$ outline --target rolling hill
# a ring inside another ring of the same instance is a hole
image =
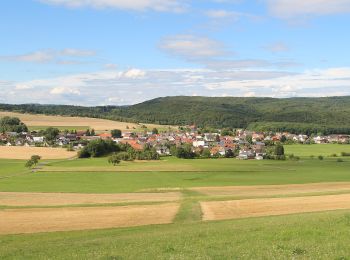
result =
[[[134,105],[121,107],[115,106],[84,107],[57,105],[39,105],[35,104],[15,105],[0,104],[0,110],[30,113],[56,115],[83,116],[133,122],[140,122],[170,125],[187,125],[194,124],[201,126],[221,128],[225,127],[248,128],[267,131],[287,130],[293,132],[305,132],[350,133],[350,97],[296,98],[279,99],[271,98],[213,97],[194,97],[179,96],[158,98]]]

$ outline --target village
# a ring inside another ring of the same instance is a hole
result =
[[[220,130],[209,132],[203,132],[203,130],[194,126],[187,126],[185,127],[179,127],[177,130],[159,131],[156,128],[151,131],[145,130],[123,132],[117,129],[109,132],[103,132],[97,133],[92,129],[82,130],[60,131],[54,128],[48,128],[52,135],[48,138],[44,131],[12,132],[7,132],[0,134],[0,145],[5,146],[51,147],[61,147],[73,151],[79,151],[88,144],[91,140],[112,140],[118,144],[128,144],[136,151],[142,151],[145,146],[153,147],[160,156],[168,156],[172,155],[171,147],[178,147],[186,145],[192,149],[193,153],[206,157],[235,157],[242,160],[253,159],[261,160],[265,158],[267,147],[272,144],[278,143],[287,144],[326,144],[331,143],[350,144],[350,135],[330,135],[326,136],[318,135],[313,135],[309,136],[301,134],[297,135],[286,132],[280,133],[271,133],[256,132],[242,129]]]

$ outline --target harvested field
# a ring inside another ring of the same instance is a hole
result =
[[[14,146],[0,146],[0,158],[3,159],[28,159],[33,155],[38,155],[42,157],[42,159],[64,159],[71,158],[77,155],[77,153],[75,152],[67,151],[66,149],[60,148],[37,147]]]
[[[350,191],[350,183],[344,182],[337,182],[335,183],[323,183],[301,184],[279,185],[270,185],[248,186],[239,186],[217,187],[200,187],[192,188],[192,190],[208,195],[213,196],[226,196],[249,197],[283,195],[302,194],[311,193],[334,192]]]
[[[350,194],[344,194],[340,195],[314,196],[302,197],[258,199],[253,199],[226,201],[200,202],[203,214],[203,220],[217,220],[232,219],[252,217],[266,216],[281,215],[299,213],[313,212],[346,209],[350,209]]]
[[[173,201],[178,201],[181,197],[181,192],[155,193],[136,193],[114,194],[87,194],[65,193],[32,193],[10,192],[0,192],[0,205],[5,206],[48,206],[71,205],[96,204],[121,203],[134,202],[152,202]]]
[[[57,127],[64,126],[85,127],[87,126],[94,129],[98,131],[117,129],[124,131],[128,130],[127,126],[131,129],[141,127],[138,125],[133,123],[129,123],[109,120],[99,119],[94,118],[76,117],[56,116],[52,116],[37,114],[25,114],[10,112],[0,112],[0,118],[4,116],[8,116],[17,117],[28,126],[41,126],[39,127],[48,126]],[[148,124],[146,125],[150,128],[159,126],[158,125]]]
[[[99,229],[136,226],[156,224],[162,224],[171,223],[178,210],[179,205],[175,203],[168,203],[168,204],[136,206],[106,207],[63,208],[35,209],[9,209],[0,211],[0,234],[9,234],[32,233],[76,230]]]

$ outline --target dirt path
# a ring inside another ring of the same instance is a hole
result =
[[[180,206],[176,203],[168,203],[155,205],[110,207],[70,208],[31,209],[9,209],[0,211],[0,234],[10,234],[31,233],[78,230],[97,229],[137,226],[155,224],[164,224],[172,222]]]
[[[350,209],[350,194],[344,194],[342,195],[312,196],[304,197],[281,198],[251,199],[242,200],[224,201],[201,202],[201,206],[203,214],[203,220],[216,220],[231,219],[252,217],[265,216],[280,215],[298,213],[323,211],[343,209]]]
[[[10,192],[0,192],[0,205],[5,206],[49,206],[72,205],[95,204],[120,203],[129,202],[152,202],[173,201],[181,200],[181,192],[153,193],[134,193],[112,194],[88,194],[66,193],[44,193]]]
[[[239,196],[244,197],[269,196],[280,195],[301,194],[323,192],[331,192],[350,191],[350,183],[339,182],[337,183],[322,183],[302,184],[280,185],[272,185],[250,186],[239,186],[217,187],[205,187],[192,188],[190,189],[207,195],[214,196]]]

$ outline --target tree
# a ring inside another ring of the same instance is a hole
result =
[[[35,166],[37,163],[38,163],[41,158],[41,156],[37,155],[32,155],[30,160],[32,160]]]
[[[32,160],[28,160],[25,165],[25,167],[30,168],[32,168],[34,164]]]
[[[95,136],[95,130],[93,129],[91,129],[90,134],[91,136]]]
[[[234,157],[234,151],[233,153],[232,149],[228,149],[225,153],[225,157],[227,158],[231,158]]]
[[[251,135],[247,135],[246,137],[246,141],[251,144],[253,143],[252,138],[252,136]]]
[[[122,131],[118,129],[113,129],[112,131],[111,129],[111,134],[113,138],[121,138],[122,136]]]
[[[283,134],[280,140],[282,143],[285,143],[287,140],[286,136],[284,135]]]
[[[108,160],[109,163],[114,165],[115,166],[119,164],[120,164],[121,160],[118,158],[118,154],[115,153],[111,155]]]
[[[153,128],[152,130],[152,134],[158,134],[159,132],[157,128]]]
[[[40,156],[36,155],[32,155],[30,159],[26,162],[25,167],[30,168],[31,168],[36,165],[37,165],[39,161],[41,158]]]
[[[118,152],[120,151],[120,147],[111,140],[103,140],[99,139],[97,140],[93,140],[88,143],[83,149],[79,151],[78,156],[80,158],[99,157],[107,155],[114,152]]]
[[[284,149],[283,145],[278,143],[275,147],[275,155],[278,156],[283,156],[284,154]]]
[[[202,157],[205,158],[210,158],[211,157],[211,153],[209,149],[207,148],[205,148],[202,153]]]
[[[47,142],[51,144],[55,141],[60,132],[59,129],[51,127],[47,128],[44,132],[44,136]]]
[[[19,118],[15,117],[12,117],[6,116],[0,119],[0,132],[4,133],[5,132],[15,132],[19,133],[23,132],[27,132],[28,130],[27,126],[22,122],[21,122]]]
[[[91,136],[90,130],[88,129],[87,128],[85,135],[87,136]]]

